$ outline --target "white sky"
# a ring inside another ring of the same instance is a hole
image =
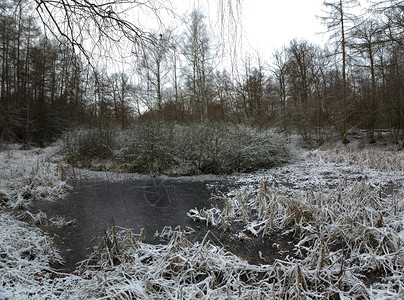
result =
[[[324,0],[245,0],[243,3],[243,24],[245,32],[245,37],[252,48],[257,50],[265,56],[271,55],[275,50],[280,48],[284,45],[288,45],[291,40],[295,38],[299,40],[304,39],[314,43],[323,43],[323,35],[320,33],[325,31],[325,27],[316,16],[322,15],[323,3]]]
[[[270,60],[272,55],[275,51],[285,45],[289,45],[290,41],[295,38],[299,40],[305,39],[313,43],[323,45],[326,39],[322,33],[326,30],[320,19],[316,17],[323,14],[323,0],[242,0],[241,23],[243,27],[243,52],[248,52],[252,54],[256,51],[266,60]],[[217,20],[217,6],[218,0],[172,0],[173,6],[177,8],[177,13],[184,11],[181,13],[190,12],[195,8],[199,8],[206,15],[210,15],[212,26]]]

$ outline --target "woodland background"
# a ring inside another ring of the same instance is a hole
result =
[[[275,128],[283,132],[298,132],[304,139],[309,140],[321,133],[334,130],[347,142],[347,132],[352,128],[366,131],[370,142],[375,142],[378,131],[392,131],[397,143],[404,144],[404,7],[400,0],[380,1],[364,15],[355,15],[350,12],[351,1],[323,3],[327,12],[323,17],[331,38],[327,45],[316,45],[306,40],[294,40],[274,53],[272,61],[266,62],[257,54],[239,57],[232,66],[222,67],[220,44],[216,43],[208,29],[205,16],[199,11],[193,11],[178,28],[168,28],[161,32],[149,32],[140,51],[133,54],[130,70],[118,71],[96,66],[77,43],[66,34],[49,34],[49,20],[44,18],[44,8],[51,5],[51,1],[13,1],[0,2],[0,139],[9,142],[44,145],[56,139],[63,133],[78,126],[104,129],[111,126],[129,127],[132,122],[156,120],[185,124],[195,122],[219,122],[247,124],[261,128]],[[104,13],[102,20],[108,20],[112,13],[94,5],[95,12]],[[70,9],[85,9],[83,2],[72,0]],[[96,13],[88,16],[97,19]]]

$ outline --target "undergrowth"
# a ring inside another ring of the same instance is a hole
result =
[[[97,169],[109,166],[109,170],[142,173],[162,173],[174,175],[207,174],[227,174],[237,172],[249,172],[261,169],[267,169],[287,162],[292,155],[284,137],[272,131],[264,131],[240,125],[212,124],[201,124],[181,125],[159,122],[137,124],[126,130],[112,129],[103,130],[93,129],[82,129],[69,133],[65,139],[67,160],[76,166]],[[106,159],[110,163],[105,163]]]

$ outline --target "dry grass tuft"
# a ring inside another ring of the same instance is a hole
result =
[[[236,223],[243,225],[243,234],[269,239],[274,232],[293,233],[297,241],[295,245],[293,257],[286,257],[284,261],[276,261],[275,266],[283,271],[277,273],[275,286],[282,291],[278,296],[283,299],[329,299],[337,297],[357,298],[382,297],[393,299],[399,295],[404,296],[404,249],[401,241],[404,235],[404,194],[398,185],[394,188],[374,184],[378,178],[368,178],[379,173],[371,171],[360,177],[346,176],[340,177],[338,185],[330,187],[326,182],[311,185],[306,190],[296,189],[292,182],[287,181],[288,185],[276,184],[261,180],[257,185],[241,188],[238,193],[228,197],[220,197],[225,203],[222,211],[216,208],[193,211],[188,215],[196,220],[209,220],[209,224],[224,228],[221,224],[226,223],[230,227]],[[317,151],[311,154],[311,160],[336,161],[346,170],[354,174],[360,169],[382,168],[383,172],[393,172],[396,176],[402,169],[401,163],[390,151],[383,157],[384,152],[363,151],[354,155],[349,151],[342,153],[332,149],[331,153]],[[273,172],[279,176],[283,175],[281,169]],[[331,177],[336,168],[327,171]],[[276,181],[276,176],[266,176]],[[386,295],[395,295],[390,298]],[[289,180],[294,180],[290,175]]]

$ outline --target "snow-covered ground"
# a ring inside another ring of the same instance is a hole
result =
[[[221,197],[219,201],[224,202],[223,209],[209,208],[199,211],[194,209],[188,214],[194,218],[226,230],[236,238],[257,236],[269,241],[273,233],[295,235],[294,255],[275,260],[272,264],[252,265],[207,239],[192,244],[187,238],[186,229],[167,229],[159,234],[168,241],[166,245],[150,245],[142,242],[142,236],[123,228],[114,227],[109,230],[93,255],[72,274],[63,274],[51,268],[52,263],[62,260],[49,237],[34,226],[18,220],[15,209],[23,209],[33,200],[56,201],[68,192],[66,169],[54,154],[58,151],[57,146],[45,149],[0,151],[0,200],[2,204],[0,211],[0,299],[261,299],[404,299],[404,248],[402,242],[404,235],[404,152],[377,148],[361,149],[352,146],[309,151],[299,149],[296,159],[289,164],[271,170],[233,177],[240,187]],[[235,223],[243,227],[242,232],[232,232]],[[38,216],[38,223],[44,217]]]

